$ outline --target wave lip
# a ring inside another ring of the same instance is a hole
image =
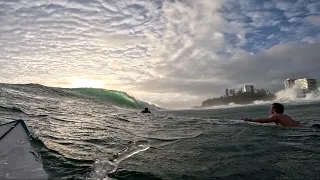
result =
[[[127,93],[119,91],[111,90],[100,89],[92,88],[73,88],[70,90],[78,92],[82,94],[92,96],[98,98],[98,99],[110,102],[116,105],[124,106],[129,107],[138,108],[142,108],[143,106],[142,104],[138,102],[135,98],[128,95]]]
[[[155,105],[147,103],[148,102],[141,101],[131,96],[124,92],[114,90],[110,90],[93,88],[73,88],[70,90],[78,92],[82,94],[92,96],[101,100],[109,102],[115,105],[120,106],[135,108],[142,108],[147,107],[152,110],[157,110],[161,109],[161,108]]]

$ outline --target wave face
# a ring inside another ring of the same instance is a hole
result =
[[[137,100],[133,97],[124,92],[112,90],[99,89],[91,88],[75,88],[70,90],[75,91],[85,95],[87,95],[95,97],[101,100],[109,102],[115,105],[128,107],[137,108],[143,108],[145,104],[143,104],[143,102]]]
[[[49,87],[37,84],[0,84],[0,94],[3,98],[4,96],[8,97],[17,98],[21,100],[31,99],[35,99],[39,100],[44,99],[61,97],[75,99],[75,98],[86,99],[94,99],[102,101],[109,105],[121,107],[133,108],[137,108],[141,109],[142,108],[147,107],[152,110],[156,110],[161,109],[155,105],[151,105],[146,102],[138,100],[124,92],[119,91],[102,89],[90,88],[65,88]],[[0,109],[7,108],[11,109],[9,107],[0,107]],[[23,111],[19,109],[12,109],[10,110]]]

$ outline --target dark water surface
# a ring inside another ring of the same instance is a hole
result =
[[[92,166],[95,160],[110,159],[118,152],[138,141],[148,142],[151,148],[121,161],[116,172],[108,175],[114,179],[226,179],[230,180],[265,179],[279,179],[283,180],[304,179],[320,179],[320,131],[312,128],[288,128],[278,127],[272,124],[262,124],[246,123],[238,120],[244,117],[263,117],[268,116],[268,105],[261,105],[221,109],[201,110],[188,110],[155,112],[147,115],[139,113],[141,109],[133,109],[103,100],[92,98],[65,90],[34,85],[12,85],[0,84],[0,122],[6,122],[19,119],[23,119],[33,134],[39,138],[38,144],[44,167],[51,179],[88,179],[94,174]],[[286,113],[306,124],[320,124],[320,103],[286,104]]]

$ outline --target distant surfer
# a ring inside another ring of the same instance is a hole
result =
[[[304,125],[299,122],[294,120],[289,116],[285,114],[283,114],[284,112],[284,107],[282,104],[278,103],[273,103],[270,108],[270,112],[272,115],[268,118],[261,118],[257,119],[245,118],[240,120],[242,120],[251,122],[264,123],[273,123],[286,127],[309,127],[305,125]],[[312,125],[312,127],[316,128],[320,128],[320,125],[318,124],[314,124],[316,125]]]
[[[141,113],[151,113],[147,107],[146,106],[145,110],[141,111]]]

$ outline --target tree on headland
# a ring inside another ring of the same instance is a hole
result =
[[[221,98],[216,98],[208,99],[202,102],[202,107],[205,107],[219,105],[227,105],[233,102],[233,103],[240,104],[249,104],[256,100],[260,100],[269,101],[274,99],[275,98],[275,94],[270,92],[269,90],[261,89],[256,89],[250,92],[243,92],[242,89],[239,89],[236,94],[233,88],[232,90],[230,90],[231,93],[225,95],[220,97]]]

